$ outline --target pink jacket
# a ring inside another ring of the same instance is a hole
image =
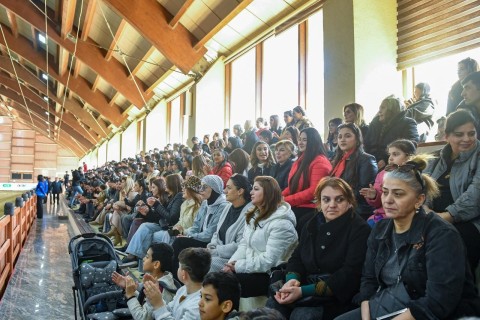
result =
[[[325,156],[319,155],[310,163],[309,170],[310,186],[302,191],[303,181],[303,174],[299,180],[298,189],[294,191],[290,191],[290,184],[282,193],[285,201],[289,203],[293,207],[300,207],[315,208],[317,204],[313,203],[315,189],[318,183],[323,177],[328,176],[332,168],[331,164]],[[290,181],[292,177],[298,169],[299,163],[303,156],[302,156],[294,162],[291,169],[287,180]]]
[[[381,200],[382,190],[383,178],[385,174],[385,170],[381,170],[377,175],[375,180],[374,187],[376,191],[376,197],[377,198],[373,199],[366,198],[367,203],[371,206],[375,208],[375,213],[384,215],[385,214],[384,209],[383,209]]]

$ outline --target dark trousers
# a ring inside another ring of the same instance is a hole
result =
[[[453,224],[459,232],[464,242],[467,253],[467,259],[469,263],[472,273],[475,278],[475,271],[479,264],[480,256],[480,233],[476,227],[472,222],[467,222],[463,223]]]
[[[37,195],[37,218],[42,219],[43,217],[43,206],[45,197],[38,197]]]
[[[53,203],[57,202],[58,205],[59,201],[59,193],[52,193],[51,195],[50,202]]]
[[[270,276],[266,273],[237,273],[235,274],[241,286],[241,297],[245,298],[252,297],[263,296],[267,296],[270,283]]]
[[[204,248],[209,244],[206,242],[200,241],[192,238],[184,237],[177,237],[172,244],[173,250],[174,248],[174,253],[172,273],[176,279],[177,275],[177,271],[179,264],[178,256],[183,249],[194,247],[195,248]]]
[[[284,305],[280,304],[276,301],[274,297],[270,297],[267,302],[266,307],[279,311],[286,319],[295,320],[319,320],[323,319],[324,308],[322,306],[312,307],[298,307],[294,308],[290,305]]]
[[[300,237],[301,232],[305,224],[315,215],[316,211],[314,208],[296,207],[292,207],[292,211],[294,212],[296,219],[296,230],[299,237]]]

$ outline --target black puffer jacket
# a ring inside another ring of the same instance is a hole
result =
[[[365,153],[366,152],[374,156],[378,162],[381,160],[388,162],[387,145],[398,139],[407,139],[416,142],[420,141],[417,129],[417,124],[415,120],[406,116],[406,110],[397,115],[387,123],[385,125],[379,121],[377,116],[373,119],[369,126],[368,132],[364,142]]]

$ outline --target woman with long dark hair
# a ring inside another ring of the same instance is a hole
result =
[[[299,156],[292,166],[288,178],[288,186],[282,193],[284,200],[290,204],[297,220],[297,232],[300,233],[304,224],[315,214],[314,192],[318,183],[323,177],[327,176],[331,170],[332,166],[327,158],[323,143],[319,133],[315,128],[307,128],[301,131],[298,146]]]
[[[330,175],[345,180],[353,189],[358,205],[355,212],[366,220],[373,213],[374,208],[369,205],[364,197],[360,193],[360,189],[368,187],[374,183],[376,175],[378,171],[376,162],[374,157],[364,152],[363,147],[362,134],[359,127],[353,123],[344,123],[337,127],[338,137],[338,146],[335,157],[332,162],[333,168]]]
[[[282,201],[281,190],[275,179],[267,176],[257,176],[255,180],[251,194],[251,200],[253,207],[246,213],[246,223],[243,238],[235,252],[223,269],[226,272],[234,272],[242,286],[242,297],[250,297],[267,295],[270,269],[277,266],[288,259],[296,246],[298,238],[295,228],[295,218],[288,203]]]

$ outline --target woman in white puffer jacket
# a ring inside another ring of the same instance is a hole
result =
[[[235,273],[241,284],[242,290],[242,297],[250,297],[267,295],[269,283],[269,270],[281,264],[289,259],[298,242],[298,236],[295,228],[296,220],[289,204],[282,201],[281,190],[276,180],[271,177],[263,176],[257,176],[255,180],[251,194],[251,202],[254,206],[246,215],[246,222],[243,237],[236,251],[222,270]]]

